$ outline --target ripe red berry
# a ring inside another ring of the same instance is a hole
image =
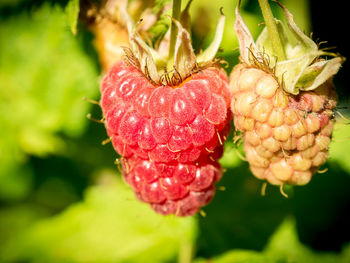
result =
[[[223,143],[228,135],[231,117],[229,109],[230,96],[228,80],[222,69],[214,68],[208,68],[194,74],[177,86],[159,85],[154,85],[139,71],[122,61],[113,66],[103,80],[101,90],[101,105],[105,119],[105,125],[114,147],[123,159],[123,174],[127,183],[131,185],[135,193],[142,201],[150,203],[157,212],[165,214],[172,213],[181,216],[193,215],[202,206],[208,203],[215,193],[213,185],[221,176],[221,169],[217,161],[221,156],[223,151]]]
[[[123,62],[118,62],[110,71],[103,80],[101,91],[102,93],[101,104],[106,123],[107,132],[111,138],[114,146],[118,153],[124,158],[129,152],[140,158],[147,158],[156,162],[173,162],[183,158],[194,163],[202,154],[209,155],[208,149],[213,140],[223,143],[228,132],[224,130],[231,118],[228,112],[229,104],[228,80],[220,75],[220,70],[213,68],[204,70],[194,75],[180,86],[176,87],[168,86],[154,86],[139,72],[132,67],[127,65]]]
[[[134,157],[123,160],[123,175],[125,180],[132,188],[139,199],[144,202],[150,203],[152,208],[157,212],[164,214],[174,214],[178,216],[187,216],[195,214],[199,208],[210,202],[215,192],[213,184],[219,180],[222,172],[220,166],[217,162],[201,163],[193,164],[189,163],[185,164],[175,162],[170,164],[156,163],[149,160],[144,160],[137,157]]]
[[[121,157],[125,181],[130,185],[139,199],[150,204],[155,211],[162,214],[174,214],[178,216],[192,215],[209,202],[215,193],[214,184],[220,179],[222,174],[220,166],[217,161],[223,155],[223,145],[230,129],[231,113],[229,109],[231,96],[227,75],[224,70],[217,66],[215,55],[219,48],[224,28],[225,18],[222,11],[214,39],[207,49],[196,56],[192,47],[190,34],[174,16],[173,21],[177,29],[177,34],[163,39],[156,50],[145,43],[133,28],[133,22],[129,20],[126,9],[124,15],[130,36],[130,49],[124,49],[126,62],[117,62],[106,75],[101,85],[101,105],[107,131],[114,148]],[[188,18],[188,5],[180,16]]]

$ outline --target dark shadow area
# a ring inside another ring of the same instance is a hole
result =
[[[217,187],[226,186],[226,191],[217,191],[215,198],[208,207],[204,208],[207,215],[199,219],[200,234],[198,240],[198,255],[205,257],[212,257],[228,250],[240,248],[245,249],[262,250],[266,244],[271,235],[286,216],[290,214],[292,210],[291,198],[287,199],[281,195],[278,187],[268,186],[266,196],[261,196],[261,190],[262,182],[254,178],[250,172],[247,163],[242,163],[240,166],[227,170]]]
[[[88,181],[88,177],[83,173],[78,165],[72,160],[68,158],[60,156],[49,156],[51,157],[43,158],[31,157],[31,164],[35,173],[34,187],[31,195],[29,198],[32,202],[37,203],[49,209],[54,213],[58,213],[72,203],[82,198],[85,187],[86,188]]]
[[[90,31],[88,29],[85,24],[80,22],[79,24],[78,22],[78,29],[79,33],[77,37],[81,44],[82,48],[86,54],[90,57],[99,73],[101,74],[101,65],[99,61],[98,54],[94,46],[94,34]]]
[[[320,41],[328,41],[321,47],[334,47],[332,51],[340,54],[349,60],[350,54],[348,36],[348,9],[344,4],[346,3],[336,1],[331,3],[324,1],[310,0],[310,5],[313,37],[315,41],[317,38]],[[349,99],[350,95],[347,85],[350,81],[350,74],[348,63],[350,62],[346,61],[334,80],[338,94],[341,99]]]
[[[91,173],[92,170],[96,168],[106,167],[107,168],[116,169],[116,165],[114,163],[115,159],[119,157],[114,150],[111,142],[108,142],[103,145],[102,142],[108,139],[107,133],[103,123],[99,123],[92,120],[88,120],[88,125],[84,134],[84,135],[78,138],[70,139],[67,138],[72,145],[72,149],[74,149],[73,156],[71,158],[75,159],[86,173]],[[102,111],[99,105],[92,105],[90,112],[93,119],[100,120],[102,119]],[[86,101],[87,104],[91,102]]]
[[[350,205],[350,176],[335,163],[328,163],[328,172],[324,174],[316,174],[308,185],[287,190],[289,196],[288,200],[282,196],[278,187],[268,186],[265,197],[260,194],[262,182],[254,178],[250,172],[247,163],[227,171],[217,186],[226,186],[226,191],[218,191],[213,201],[204,210],[207,215],[199,219],[200,232],[197,243],[199,256],[206,257],[213,257],[232,249],[243,249],[262,250],[275,230],[286,216],[293,215],[296,219],[299,238],[302,243],[316,250],[333,251],[340,251],[344,245],[350,242],[350,216],[348,212]]]
[[[16,15],[17,15],[24,12],[29,13],[36,10],[38,8],[47,3],[53,6],[57,4],[61,6],[61,7],[65,7],[68,1],[69,0],[18,0],[13,2],[7,1],[4,3],[0,3],[0,19],[5,19],[11,16]]]
[[[340,168],[338,164],[330,161],[327,167],[330,169],[324,174],[315,174],[311,183],[306,187],[295,187],[295,195],[293,199],[293,203],[297,225],[299,237],[301,241],[316,250],[340,251],[346,243],[350,242],[350,215],[349,211],[350,205],[350,177],[348,173]]]

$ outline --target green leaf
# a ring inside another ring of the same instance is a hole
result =
[[[45,217],[48,216],[48,212],[42,207],[35,205],[26,203],[28,204],[19,204],[11,206],[2,207],[0,211],[0,250],[15,234],[19,234],[36,221]],[[2,258],[0,254],[0,261],[3,263]]]
[[[191,246],[196,236],[196,217],[178,218],[171,216],[164,216],[156,214],[149,206],[137,200],[129,187],[112,173],[106,171],[99,175],[103,184],[92,187],[87,191],[84,202],[74,204],[62,213],[54,217],[42,220],[32,225],[8,242],[0,254],[5,262],[20,261],[26,259],[36,262],[163,262],[175,259],[180,250],[190,251],[182,248]]]
[[[68,17],[69,24],[72,32],[75,35],[77,32],[77,25],[79,16],[80,8],[80,0],[69,0],[65,10]]]

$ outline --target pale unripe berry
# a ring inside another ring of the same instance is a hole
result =
[[[333,110],[336,104],[336,97],[332,82],[328,81],[313,91],[302,91],[296,96],[283,91],[276,78],[272,74],[256,68],[246,67],[240,64],[234,68],[230,76],[230,84],[233,97],[231,104],[231,109],[234,115],[235,128],[244,134],[244,148],[251,170],[256,177],[275,185],[290,184],[302,185],[309,182],[313,173],[327,160],[328,152],[333,126]]]

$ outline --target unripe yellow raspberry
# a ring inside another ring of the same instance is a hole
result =
[[[235,128],[243,133],[244,143],[244,149],[253,174],[260,179],[266,180],[270,183],[275,185],[288,184],[304,185],[309,182],[313,173],[327,160],[329,144],[331,140],[331,134],[334,120],[333,113],[337,100],[332,81],[329,80],[313,91],[302,91],[297,95],[288,94],[283,89],[274,75],[257,68],[240,64],[231,72],[230,83],[233,94],[231,109],[234,114]]]
[[[287,24],[294,41],[290,40],[282,22],[263,14],[269,21],[255,43],[237,8],[235,27],[240,46],[240,63],[236,65],[230,75],[230,86],[233,96],[231,103],[231,109],[233,114],[235,129],[241,132],[244,140],[244,150],[252,172],[256,177],[272,184],[281,186],[285,184],[304,185],[310,181],[312,176],[328,158],[328,149],[331,139],[334,121],[334,110],[337,104],[337,96],[332,79],[339,69],[344,59],[336,54],[327,52],[323,50],[299,29],[295,23],[292,15],[283,5],[279,4],[283,9]],[[329,55],[331,59],[324,57]]]

